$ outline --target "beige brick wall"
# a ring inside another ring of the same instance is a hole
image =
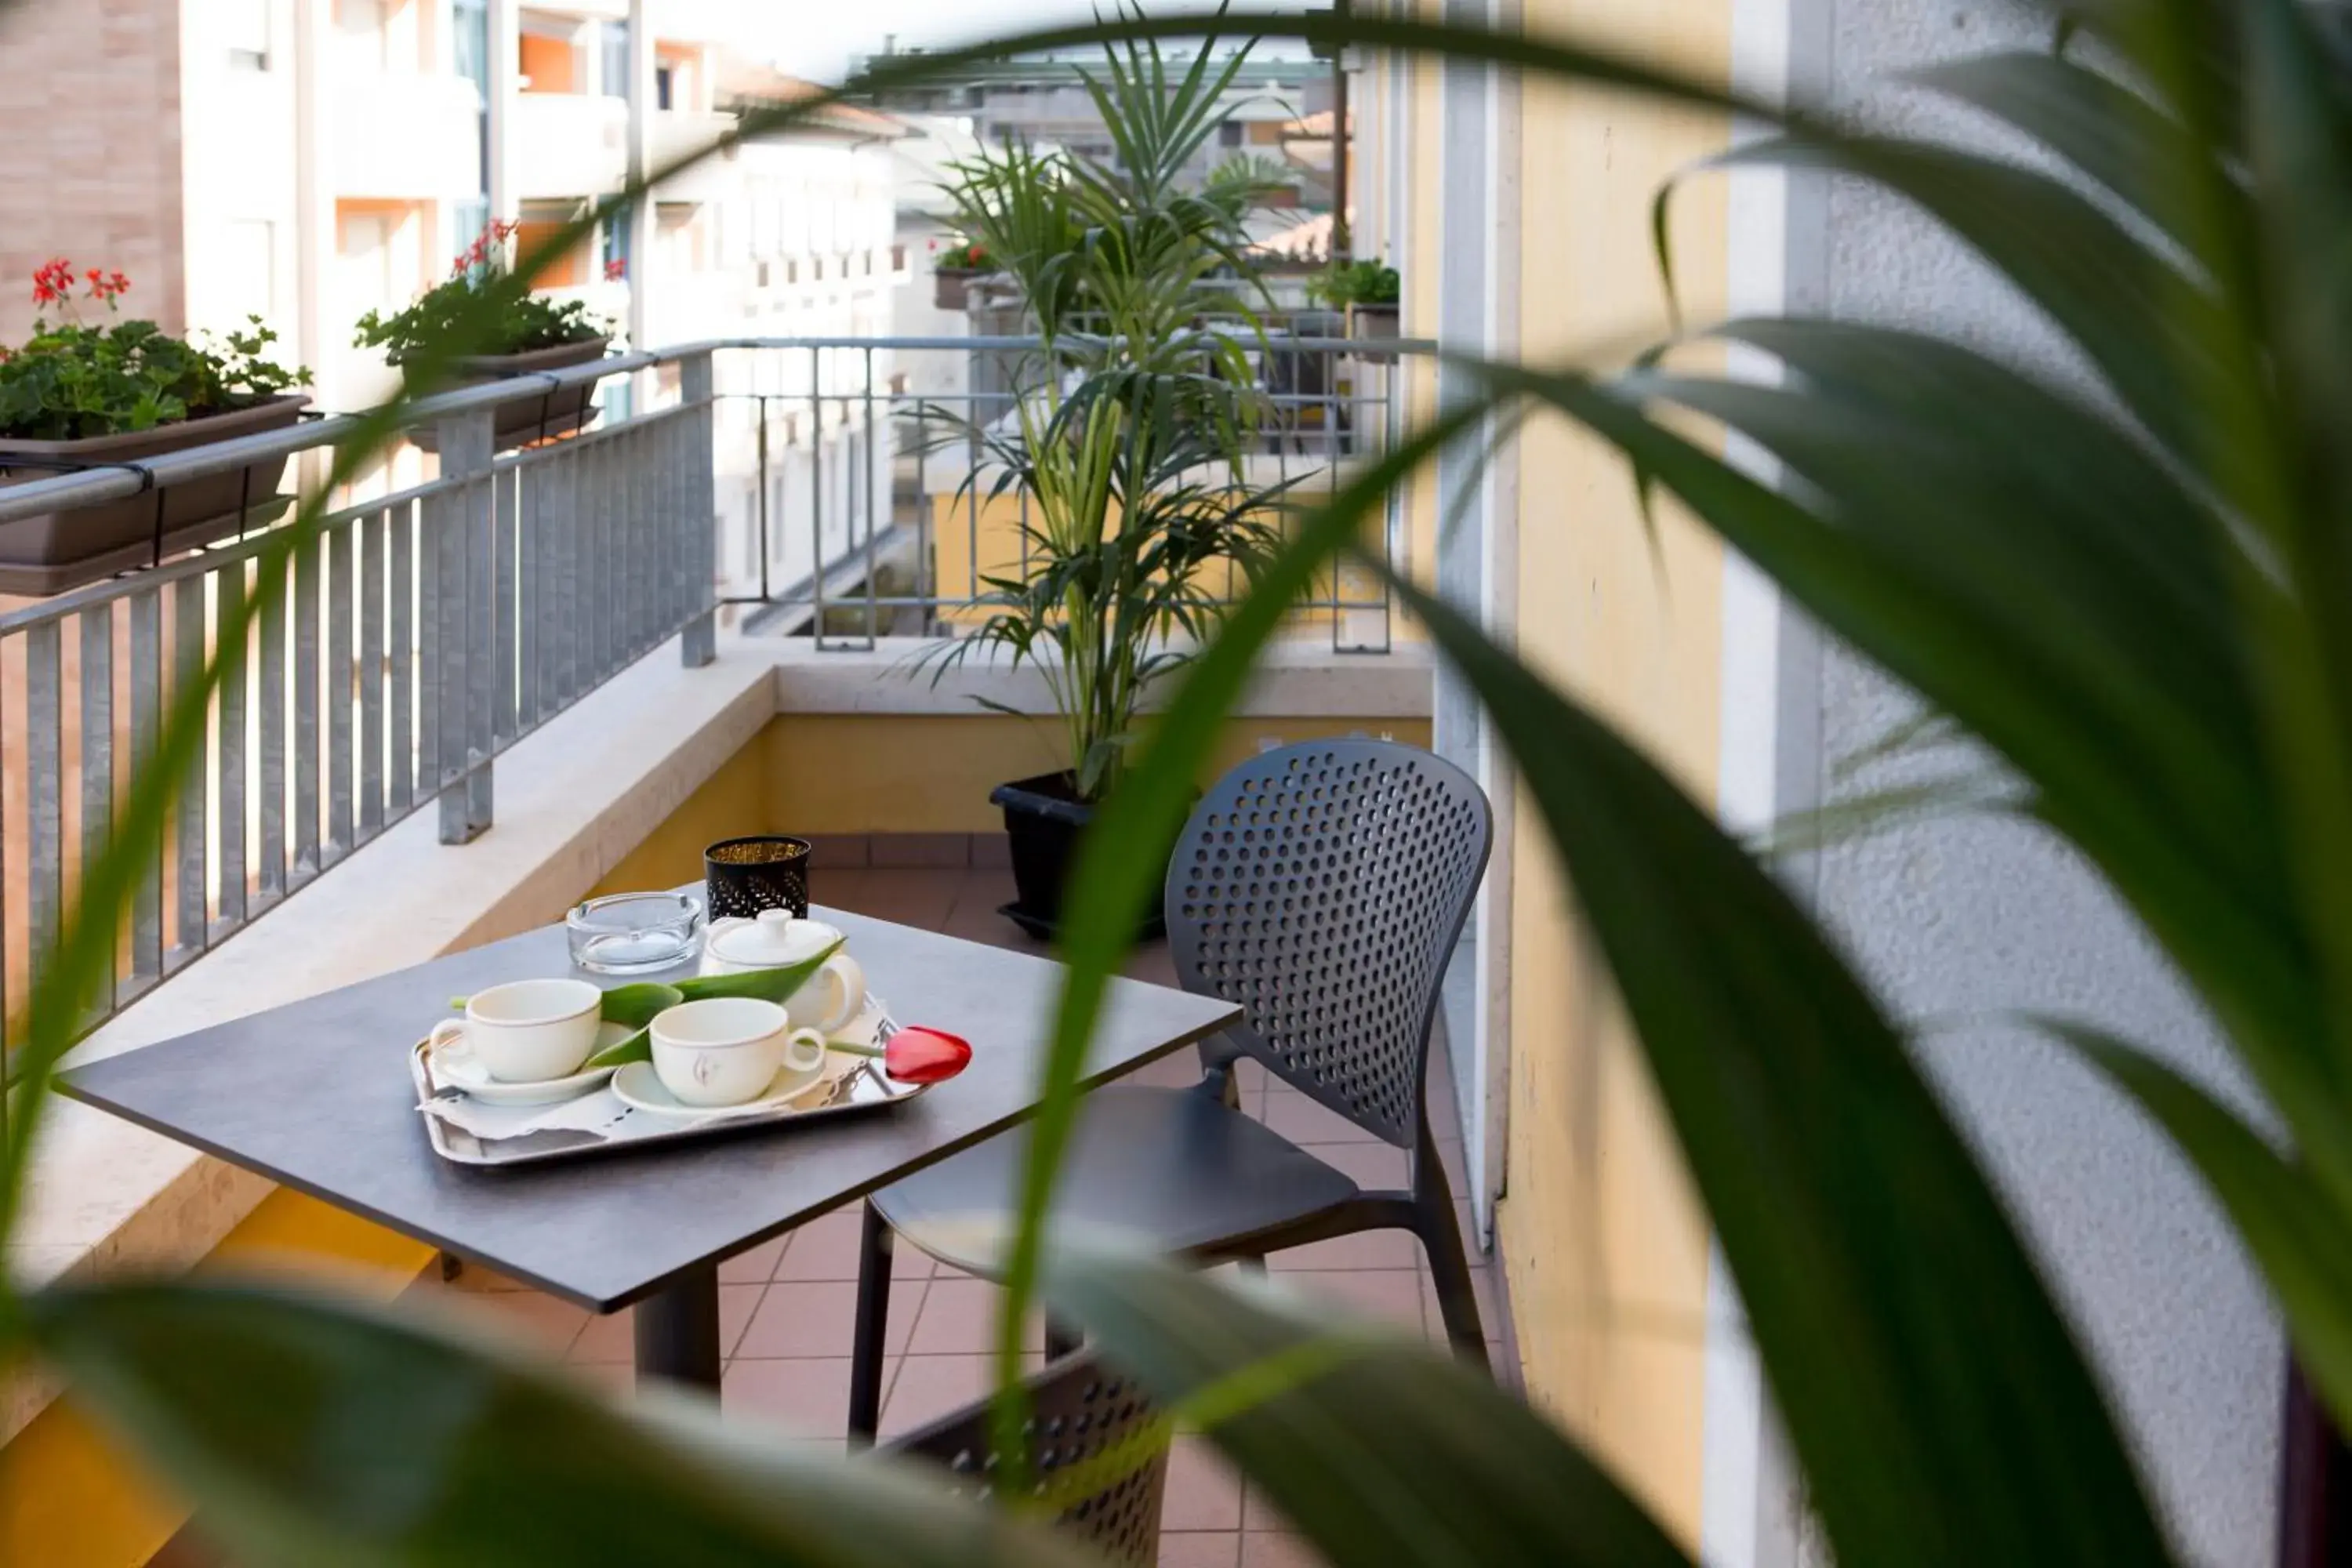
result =
[[[177,331],[184,321],[179,0],[18,0],[0,9],[0,343],[20,341],[32,324],[31,272],[53,255],[124,271],[134,282],[123,309]]]

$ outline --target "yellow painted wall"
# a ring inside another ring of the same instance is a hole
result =
[[[1498,1223],[1527,1386],[1695,1547],[1700,1508],[1706,1227],[1615,1001],[1577,933],[1572,906],[1530,803],[1522,800],[1516,866],[1507,1189]],[[1523,436],[1517,620],[1522,655],[1638,738],[1703,800],[1713,797],[1718,741],[1721,551],[1683,516],[1665,517],[1657,557],[1645,539],[1625,468],[1613,453],[1556,419],[1542,419]],[[1716,116],[1658,108],[1622,95],[1530,79],[1523,101],[1522,355],[1539,362],[1615,353],[1664,329],[1664,300],[1646,226],[1650,199],[1668,174],[1725,145],[1727,126]],[[1528,28],[1608,38],[1721,79],[1728,66],[1728,0],[1526,0]],[[1725,297],[1726,215],[1721,185],[1699,181],[1677,200],[1674,219],[1679,284],[1695,316],[1713,314]]]
[[[14,1568],[137,1568],[161,1549],[185,1522],[188,1510],[155,1489],[66,1397],[52,1404],[0,1451],[0,1563]],[[309,1276],[331,1269],[342,1288],[372,1299],[387,1300],[407,1285],[431,1258],[432,1249],[290,1190],[280,1189],[268,1195],[217,1247],[204,1265],[207,1269],[287,1270]]]
[[[993,832],[1002,829],[1002,813],[986,800],[994,784],[1054,770],[1058,764],[1054,721],[981,713],[971,715],[781,715],[723,766],[647,839],[614,867],[595,892],[673,886],[700,878],[702,847],[719,837],[746,833],[861,834]],[[1426,720],[1255,718],[1233,721],[1203,783],[1256,752],[1261,742],[1289,742],[1365,731],[1426,747],[1430,731]]]

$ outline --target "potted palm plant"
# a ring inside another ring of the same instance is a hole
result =
[[[613,330],[578,300],[557,300],[540,294],[519,292],[510,297],[491,324],[486,350],[456,362],[459,385],[469,385],[583,364],[605,357]],[[454,260],[451,276],[390,317],[371,310],[356,322],[355,343],[384,350],[389,363],[403,366],[435,343],[451,341],[474,296],[510,266],[506,247],[519,230],[515,223],[497,220]],[[500,448],[579,430],[593,416],[593,384],[584,382],[551,389],[541,398],[521,398],[499,406],[494,423],[494,441]],[[436,445],[434,428],[427,424],[409,430],[409,440],[429,451]]]
[[[1187,188],[1181,171],[1216,124],[1216,106],[1243,57],[1213,67],[1204,56],[1171,85],[1156,52],[1138,45],[1086,79],[1121,155],[1118,166],[1012,147],[961,166],[950,193],[971,242],[1018,289],[1040,343],[1017,369],[1010,413],[986,419],[926,407],[924,437],[981,453],[971,484],[992,497],[1024,496],[1024,574],[985,577],[984,622],[931,651],[940,667],[984,649],[1041,670],[1060,723],[1064,767],[1000,785],[990,797],[1004,813],[1018,898],[1003,912],[1035,933],[1052,930],[1076,837],[1119,778],[1151,689],[1187,661],[1279,542],[1286,486],[1253,484],[1245,465],[1262,400],[1243,337],[1197,328],[1203,316],[1255,317],[1254,282],[1241,222],[1256,193],[1252,184],[1226,179]]]
[[[255,317],[247,331],[182,340],[141,319],[94,326],[80,320],[80,310],[95,304],[114,315],[131,281],[120,271],[92,267],[79,274],[60,257],[34,274],[34,302],[43,309],[31,338],[14,351],[0,346],[0,487],[88,468],[121,464],[293,425],[307,400],[293,390],[308,373],[282,368],[268,357],[277,334]],[[272,512],[288,459],[280,456],[95,507],[32,516],[0,524],[0,591],[50,595],[235,534]]]

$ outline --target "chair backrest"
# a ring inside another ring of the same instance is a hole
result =
[[[1146,1434],[1156,1416],[1138,1385],[1104,1369],[1089,1356],[1081,1355],[1056,1364],[1029,1382],[1031,1477],[1040,1489],[1052,1489],[1055,1474]],[[1140,1463],[1118,1467],[1110,1479],[1097,1489],[1065,1501],[1058,1521],[1109,1561],[1150,1567],[1156,1563],[1170,1451],[1164,1440]],[[989,1402],[983,1399],[890,1445],[895,1451],[932,1460],[951,1471],[953,1490],[983,1498],[992,1495],[997,1458],[992,1440]]]
[[[1241,1005],[1245,1023],[1226,1035],[1284,1080],[1388,1142],[1412,1148],[1419,1127],[1428,1044],[1445,966],[1471,909],[1491,846],[1491,810],[1471,777],[1430,752],[1389,742],[1339,739],[1281,747],[1235,767],[1212,787],[1192,814],[1169,867],[1164,906],[1174,966],[1185,987]]]

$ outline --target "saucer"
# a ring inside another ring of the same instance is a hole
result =
[[[751,1100],[726,1106],[693,1106],[679,1100],[662,1084],[650,1061],[627,1062],[614,1074],[610,1087],[614,1096],[630,1108],[664,1116],[684,1117],[740,1116],[781,1110],[811,1089],[826,1084],[833,1075],[828,1071],[835,1053],[829,1053],[826,1061],[811,1069],[781,1068],[763,1091]]]
[[[460,1037],[426,1049],[426,1064],[436,1084],[461,1089],[469,1097],[486,1104],[517,1106],[546,1104],[572,1099],[594,1089],[614,1073],[611,1068],[588,1069],[557,1079],[516,1082],[495,1079]],[[600,1024],[593,1051],[603,1051],[627,1039],[634,1031],[622,1025],[607,1021]]]

